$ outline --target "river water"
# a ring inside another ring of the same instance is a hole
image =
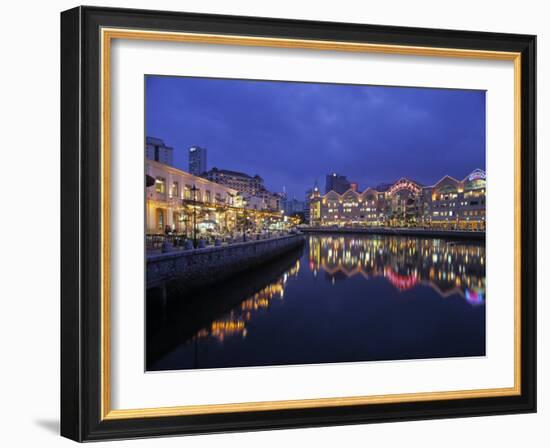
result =
[[[162,294],[159,288],[147,291],[146,348],[147,370],[164,370],[414,359],[427,358],[485,356],[485,246],[479,243],[422,238],[364,235],[307,235],[303,248],[222,284],[194,292]]]

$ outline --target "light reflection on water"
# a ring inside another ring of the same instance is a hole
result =
[[[179,330],[194,327],[196,309],[181,303],[218,303],[224,291],[238,298],[237,304],[209,319],[195,331],[177,340],[178,331],[163,332],[155,339],[172,348],[148,358],[148,370],[250,366],[462,356],[485,355],[485,247],[479,244],[440,240],[403,237],[342,235],[336,236],[313,235],[306,238],[305,252],[286,262],[287,266],[274,277],[265,266],[260,273],[250,273],[231,285],[191,297],[171,297],[178,304],[160,328],[174,326]],[[269,277],[273,278],[251,293],[241,294],[239,285]]]
[[[300,268],[300,261],[297,259],[295,265],[274,282],[269,284],[253,295],[246,299],[235,309],[230,311],[228,315],[221,319],[215,320],[207,327],[201,329],[194,337],[200,339],[212,337],[222,342],[229,336],[238,335],[246,338],[247,332],[246,324],[251,321],[256,313],[260,310],[267,310],[270,306],[272,301],[277,299],[282,301],[284,298],[284,289],[290,276],[297,276]]]
[[[316,275],[323,270],[327,279],[333,283],[340,273],[347,277],[360,275],[367,279],[377,277],[384,277],[399,291],[409,290],[420,284],[428,285],[444,298],[457,292],[473,305],[484,304],[485,282],[485,247],[441,240],[394,237],[382,237],[374,238],[333,236],[312,236],[309,240],[309,269]]]

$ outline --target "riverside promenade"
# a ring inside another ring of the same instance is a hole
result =
[[[407,236],[433,238],[453,239],[468,240],[485,241],[485,231],[449,230],[412,228],[373,227],[369,228],[341,227],[340,228],[326,227],[304,227],[299,230],[304,233],[333,234],[368,234],[377,235],[400,236]]]
[[[146,255],[147,288],[159,286],[170,281],[175,287],[182,289],[191,289],[227,279],[232,276],[273,260],[287,252],[300,247],[304,244],[304,236],[298,233],[258,240],[254,240],[226,245],[186,250],[175,250],[170,252]]]

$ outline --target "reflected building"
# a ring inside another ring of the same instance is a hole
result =
[[[483,245],[451,242],[442,240],[391,236],[348,235],[311,235],[306,242],[306,250],[273,267],[263,267],[260,275],[254,277],[254,287],[244,286],[250,280],[245,276],[220,288],[212,288],[203,295],[198,291],[183,296],[176,294],[165,305],[157,301],[163,320],[150,324],[155,330],[148,333],[148,370],[164,370],[318,363],[431,358],[485,355],[485,249]],[[365,341],[378,352],[365,351]],[[410,334],[419,335],[411,340]]]
[[[478,245],[469,245],[441,240],[383,236],[377,237],[353,237],[311,236],[309,242],[309,269],[316,275],[322,271],[326,274],[325,278],[332,282],[359,275],[367,279],[379,277],[384,278],[400,291],[405,291],[420,285],[427,285],[434,289],[440,296],[445,297],[458,293],[469,302],[473,304],[483,304],[485,291],[485,247]]]
[[[327,282],[334,284],[358,275],[366,279],[384,278],[397,290],[401,292],[407,291],[421,285],[429,286],[442,298],[457,294],[472,305],[482,305],[485,301],[485,247],[476,245],[458,244],[441,240],[392,237],[310,236],[309,241],[309,271],[319,278],[324,278]],[[288,281],[298,276],[300,269],[300,259],[295,264],[277,279],[244,300],[238,306],[222,317],[212,321],[210,325],[197,332],[192,340],[213,338],[221,342],[232,336],[247,337],[249,324],[258,313],[269,310],[275,301],[283,300]]]
[[[269,309],[275,300],[283,300],[285,288],[290,278],[297,276],[300,269],[300,262],[298,259],[295,264],[275,281],[269,284],[251,296],[242,301],[239,306],[223,317],[215,320],[207,327],[200,330],[193,338],[198,339],[214,338],[221,342],[231,336],[239,335],[246,338],[248,330],[247,326],[257,313]]]

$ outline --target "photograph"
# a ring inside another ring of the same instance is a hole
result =
[[[155,371],[390,361],[486,356],[486,300],[486,249],[486,91],[460,89],[172,76],[148,74],[144,78],[145,112],[144,158],[145,286],[145,371]]]
[[[52,125],[55,114],[41,114],[38,132],[28,133],[28,121],[8,136],[60,142],[61,159],[55,169],[39,164],[49,186],[52,174],[59,173],[60,191],[60,222],[60,275],[46,274],[58,280],[61,306],[47,323],[60,321],[61,329],[50,342],[59,356],[27,348],[20,353],[41,353],[59,364],[48,373],[62,375],[53,392],[59,399],[59,433],[77,442],[155,438],[182,443],[175,436],[217,433],[225,440],[289,433],[295,446],[296,435],[329,434],[338,425],[331,446],[348,434],[380,445],[389,444],[385,422],[415,431],[394,431],[397,444],[417,440],[434,447],[451,432],[460,446],[499,435],[504,442],[541,437],[538,415],[499,417],[508,414],[540,414],[538,313],[540,258],[541,177],[537,157],[537,49],[543,22],[515,23],[522,11],[500,11],[495,19],[493,4],[473,16],[467,7],[426,19],[426,12],[391,6],[386,17],[339,5],[325,16],[294,2],[287,12],[232,8],[179,11],[77,6],[63,11],[56,47],[61,70],[58,88],[41,90],[60,99],[60,128]],[[23,182],[20,168],[11,185],[35,186],[36,175]],[[518,423],[503,432],[502,417]],[[15,287],[30,279],[28,267]],[[42,155],[45,145],[31,144]],[[52,202],[37,201],[49,210]]]

